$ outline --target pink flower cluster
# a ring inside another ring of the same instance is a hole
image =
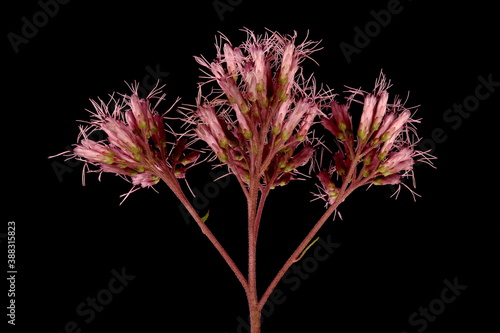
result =
[[[332,100],[329,114],[321,119],[323,126],[336,137],[340,144],[340,149],[333,156],[334,166],[327,170],[320,171],[318,175],[325,195],[330,204],[335,200],[341,183],[354,183],[358,186],[369,184],[380,185],[401,185],[401,178],[412,175],[413,166],[416,159],[426,154],[415,149],[416,136],[414,124],[419,122],[411,117],[411,111],[404,107],[399,99],[389,103],[389,95],[387,91],[389,84],[385,81],[385,77],[381,74],[372,93],[351,89],[347,104],[341,105]],[[352,102],[358,102],[363,106],[360,121],[356,131],[353,127],[352,117],[349,112]],[[332,177],[341,180],[336,182],[331,178],[334,173],[341,177]],[[361,96],[361,100],[355,100]]]
[[[124,95],[118,102],[113,98],[110,103],[92,101],[96,111],[93,114],[94,118],[90,123],[90,127],[81,128],[81,139],[73,151],[74,155],[84,161],[99,167],[98,172],[108,172],[131,177],[132,184],[143,187],[154,186],[164,176],[183,178],[187,170],[198,158],[200,153],[196,151],[186,152],[186,139],[176,139],[174,143],[168,144],[164,123],[164,118],[151,106],[151,101],[155,99],[162,100],[163,96],[157,97],[160,91],[155,88],[145,100],[138,97],[137,86],[132,88],[132,96]],[[107,140],[97,142],[89,139],[89,135],[96,130],[103,130],[107,135]]]
[[[317,43],[308,41],[296,46],[295,41],[296,36],[283,36],[275,32],[260,37],[247,30],[248,37],[247,41],[238,46],[233,46],[224,36],[220,39],[224,46],[217,46],[216,60],[210,61],[200,57],[195,57],[198,62],[209,70],[206,73],[209,81],[215,81],[220,89],[205,96],[200,95],[194,115],[197,136],[208,144],[220,161],[228,166],[241,182],[248,183],[251,178],[260,180],[262,187],[274,188],[275,186],[287,184],[294,176],[298,167],[307,163],[311,158],[315,150],[308,135],[315,118],[320,112],[322,104],[333,96],[327,91],[316,92],[315,82],[311,79],[305,81],[299,65],[303,59],[316,50]]]
[[[93,102],[96,111],[89,127],[82,129],[81,140],[73,152],[76,157],[99,167],[98,172],[108,172],[130,177],[134,185],[144,187],[152,186],[162,179],[166,181],[185,177],[187,169],[196,164],[201,152],[187,148],[198,139],[206,143],[220,163],[228,166],[246,191],[252,182],[262,191],[285,185],[300,175],[297,169],[311,161],[319,147],[338,146],[327,169],[316,171],[321,192],[318,196],[331,205],[341,191],[363,185],[402,185],[402,177],[413,176],[413,165],[418,158],[429,160],[427,153],[415,150],[415,144],[418,140],[411,111],[397,98],[390,102],[388,91],[389,85],[382,73],[378,79],[372,93],[350,88],[346,104],[340,104],[334,100],[335,95],[328,89],[318,89],[313,77],[305,78],[300,63],[318,49],[318,42],[305,41],[296,46],[296,35],[282,35],[273,31],[260,36],[246,29],[248,39],[236,47],[222,34],[216,46],[217,54],[211,62],[202,57],[195,57],[196,61],[204,67],[205,81],[201,83],[195,108],[188,108],[190,114],[183,120],[194,127],[180,135],[165,130],[164,119],[151,104],[154,99],[162,100],[159,89],[155,89],[147,98],[141,99],[137,94],[137,86],[132,87],[132,94],[117,101],[113,98],[109,104]],[[311,128],[317,120],[336,138],[336,145],[329,145],[313,137]],[[350,109],[354,103],[362,106],[359,124],[354,124]],[[100,142],[89,139],[89,134],[95,130],[103,130],[109,138]],[[208,94],[203,94],[204,86],[212,81],[218,88],[211,88]],[[185,138],[192,134],[196,139],[188,143]],[[175,137],[167,143],[167,134]],[[111,102],[115,109],[110,112]],[[321,164],[317,160],[313,166]]]
[[[131,87],[132,95],[123,95],[117,100],[113,96],[108,104],[92,101],[95,110],[88,126],[81,128],[80,140],[70,155],[87,163],[98,167],[97,172],[107,172],[130,178],[134,189],[153,186],[161,180],[165,182],[225,260],[244,288],[248,302],[252,332],[260,332],[261,312],[272,292],[288,270],[314,243],[313,238],[342,202],[357,188],[367,185],[397,185],[399,190],[405,177],[412,177],[415,161],[420,160],[429,164],[433,157],[415,149],[418,141],[415,124],[419,122],[397,97],[391,100],[388,91],[390,85],[381,73],[372,92],[349,88],[347,100],[344,104],[335,101],[335,95],[328,88],[318,88],[312,76],[305,78],[300,64],[318,49],[318,42],[306,41],[296,45],[296,35],[282,35],[274,31],[258,36],[246,28],[247,40],[238,46],[231,44],[223,34],[216,45],[217,55],[211,62],[202,57],[195,57],[206,75],[204,82],[200,84],[196,105],[179,108],[185,130],[177,135],[163,116],[154,109],[164,97],[156,87],[144,100],[137,95],[138,85]],[[317,198],[323,199],[329,206],[278,272],[263,294],[259,295],[257,285],[257,241],[265,203],[271,190],[305,176],[297,169],[311,162],[309,170],[314,170],[319,181]],[[245,276],[212,232],[206,222],[208,212],[202,217],[180,187],[179,178],[186,178],[186,170],[199,163],[200,152],[211,151],[203,161],[217,160],[237,177],[247,201],[248,229],[248,274]],[[100,142],[89,139],[94,131],[103,131],[108,137]],[[356,106],[360,106],[360,117],[354,117]],[[205,93],[207,83],[216,84]],[[331,133],[335,137],[332,144],[327,141]],[[331,153],[331,158],[324,159],[324,152]]]

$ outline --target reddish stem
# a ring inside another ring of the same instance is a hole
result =
[[[218,251],[236,276],[248,297],[249,297],[249,286],[248,282],[237,266],[227,252],[223,247],[198,214],[195,209],[185,195],[180,186],[175,176],[171,175],[167,172],[158,172],[156,175],[162,179],[186,208],[200,228],[203,234],[205,234],[210,241]]]
[[[260,181],[262,171],[260,167],[263,157],[263,149],[257,149],[251,158],[250,180],[247,189],[245,184],[240,183],[247,199],[248,217],[248,278],[245,278],[235,263],[203,221],[183,192],[175,176],[167,172],[160,172],[156,173],[171,189],[194,219],[202,231],[220,253],[240,282],[246,294],[249,308],[251,333],[261,333],[261,312],[263,307],[273,291],[286,272],[306,248],[323,225],[345,199],[350,194],[358,187],[364,184],[363,180],[355,178],[357,165],[360,157],[359,153],[355,155],[335,202],[328,208],[281,268],[264,293],[259,299],[257,288],[257,282],[256,257],[258,232],[263,210],[269,191],[268,187],[261,187]],[[256,141],[250,140],[250,145]]]
[[[310,231],[292,254],[279,271],[262,296],[259,301],[259,308],[261,311],[263,307],[271,294],[277,285],[284,275],[288,270],[297,260],[306,247],[309,245],[313,238],[328,219],[331,215],[345,199],[356,188],[351,186],[347,189],[343,191],[340,191],[338,196],[335,201],[327,210]]]
[[[351,182],[348,180],[354,180],[359,157],[358,153],[356,154],[345,178],[335,202],[329,207],[313,227],[289,258],[278,272],[262,296],[259,301],[259,308],[261,311],[269,297],[286,272],[297,260],[306,247],[309,245],[313,238],[328,219],[336,210],[340,204],[344,201],[346,197],[354,191],[358,187],[363,185],[363,183],[355,181]]]

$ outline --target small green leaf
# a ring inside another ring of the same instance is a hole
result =
[[[302,252],[298,258],[296,258],[294,262],[296,262],[300,260],[305,254],[309,249],[311,247],[321,238],[319,237],[318,237],[308,245]]]
[[[207,213],[202,217],[201,218],[202,221],[205,222],[206,222],[207,218],[208,220],[209,215],[209,211],[207,211]]]

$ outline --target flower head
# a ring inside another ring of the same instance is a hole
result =
[[[164,117],[157,112],[151,102],[155,100],[161,101],[164,97],[159,89],[153,90],[144,100],[137,95],[138,85],[131,87],[132,95],[123,95],[118,99],[112,97],[109,103],[91,101],[96,111],[92,112],[93,118],[90,122],[90,126],[80,128],[81,132],[79,142],[72,151],[74,157],[83,161],[88,165],[93,165],[97,167],[97,172],[107,172],[130,178],[133,186],[149,187],[158,183],[160,179],[167,179],[184,178],[186,169],[194,164],[199,156],[199,152],[186,150],[186,140],[175,136],[172,142],[168,143],[164,123]],[[93,131],[103,131],[107,136],[105,140],[95,141],[90,139]]]
[[[306,41],[296,46],[296,34],[283,36],[276,32],[270,32],[263,35],[257,35],[246,29],[248,39],[239,46],[235,46],[223,35],[220,40],[222,46],[217,45],[217,55],[212,62],[200,57],[195,57],[199,64],[209,70],[205,72],[208,79],[217,83],[218,89],[211,89],[211,93],[207,95],[200,94],[191,121],[196,124],[196,136],[206,142],[220,162],[228,165],[231,170],[244,184],[250,176],[262,180],[262,185],[272,187],[288,183],[293,178],[296,168],[307,163],[311,158],[314,152],[309,136],[311,127],[325,102],[329,103],[333,96],[329,91],[317,90],[313,79],[304,79],[300,65],[302,61],[317,49],[318,42]]]
[[[330,115],[325,115],[322,119],[322,125],[338,139],[340,150],[333,155],[334,165],[327,171],[319,171],[318,176],[325,199],[331,204],[330,189],[324,184],[331,184],[326,180],[327,175],[337,174],[342,180],[344,188],[349,186],[376,185],[401,185],[404,177],[413,176],[413,166],[417,160],[423,160],[430,164],[431,156],[415,149],[417,140],[415,124],[420,122],[412,117],[412,112],[397,98],[389,104],[389,84],[382,73],[376,83],[374,91],[369,93],[356,89],[349,89],[351,95],[347,98],[348,102],[344,106],[332,101]],[[363,106],[359,123],[356,130],[357,136],[353,136],[352,118],[348,111],[353,101],[359,103]]]

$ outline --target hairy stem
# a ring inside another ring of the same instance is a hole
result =
[[[256,238],[258,237],[258,233],[261,220],[264,206],[268,195],[270,190],[266,187],[261,191],[261,195],[259,201],[255,218],[254,229],[254,233]]]
[[[156,175],[162,179],[173,192],[193,218],[200,228],[203,234],[205,234],[210,241],[218,251],[236,276],[248,297],[249,295],[249,285],[247,280],[227,252],[220,243],[201,218],[185,195],[175,177],[166,173],[158,172]]]
[[[259,309],[262,309],[271,294],[288,269],[296,262],[305,248],[309,245],[313,238],[328,219],[337,209],[340,204],[357,188],[363,184],[355,182],[344,181],[337,197],[335,201],[325,212],[317,222],[281,268],[262,296],[259,301]],[[359,156],[356,154],[352,164],[348,171],[347,175],[344,179],[346,180],[353,179],[355,175]]]
[[[256,274],[256,255],[257,235],[255,231],[256,220],[259,190],[259,185],[260,179],[251,176],[250,181],[248,208],[248,291],[247,295],[250,314],[251,333],[260,333],[260,310],[258,307],[258,296]]]

